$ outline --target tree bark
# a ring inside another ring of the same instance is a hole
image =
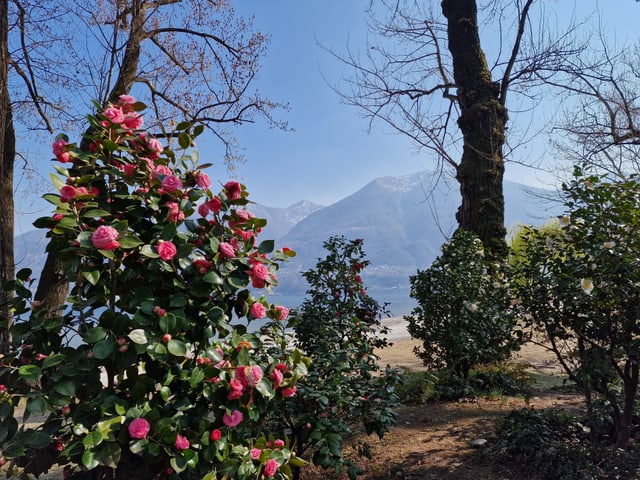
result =
[[[107,102],[117,102],[120,96],[129,93],[136,78],[137,74],[142,42],[145,38],[144,26],[146,5],[144,1],[134,0],[130,8],[131,22],[128,39],[116,82],[108,96]],[[42,307],[51,314],[65,304],[69,291],[69,281],[65,272],[65,264],[58,258],[49,252],[42,270],[34,298],[42,303]],[[90,128],[81,139],[80,148],[86,151],[89,147]]]
[[[493,81],[480,42],[477,19],[476,0],[443,0],[441,6],[448,23],[448,47],[451,52],[460,113],[458,123],[463,135],[463,154],[456,173],[456,178],[460,184],[462,203],[456,214],[459,228],[475,233],[480,239],[491,258],[502,259],[506,257],[507,249],[505,240],[503,180],[504,172],[503,148],[507,118],[507,110],[500,100],[500,84]]]
[[[11,104],[8,87],[8,65],[9,61],[8,44],[8,1],[0,1],[0,8],[0,283],[14,279],[15,274],[14,253],[14,216],[13,177],[16,148],[16,143]],[[11,322],[11,312],[7,303],[13,293],[0,290],[0,355],[9,352],[11,340],[9,329]]]

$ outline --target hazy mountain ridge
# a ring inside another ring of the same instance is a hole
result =
[[[349,239],[362,238],[370,266],[364,273],[365,285],[372,291],[382,292],[399,289],[408,296],[409,276],[429,266],[439,252],[440,246],[455,229],[455,212],[460,202],[457,186],[449,186],[442,182],[431,189],[429,172],[422,172],[413,175],[380,178],[371,182],[358,191],[331,205],[324,207],[303,200],[285,208],[270,207],[257,204],[249,204],[249,209],[258,217],[267,219],[268,223],[261,235],[261,239],[275,239],[277,249],[286,246],[296,251],[298,256],[281,266],[278,275],[281,282],[275,293],[287,295],[304,295],[307,286],[300,273],[315,265],[317,259],[326,256],[321,244],[332,235],[343,235]],[[540,224],[560,212],[559,204],[545,201],[542,197],[550,197],[552,192],[525,186],[514,182],[505,182],[505,222],[508,228],[520,223]],[[16,237],[16,260],[19,267],[31,265],[37,278],[44,262],[45,231],[33,231]],[[439,217],[439,221],[434,220],[434,212]]]

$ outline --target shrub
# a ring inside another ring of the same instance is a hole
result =
[[[387,367],[383,372],[378,364],[379,358],[374,350],[388,346],[385,336],[387,330],[380,321],[386,310],[366,293],[360,275],[368,264],[362,249],[362,240],[348,240],[343,237],[332,237],[323,244],[328,253],[325,259],[319,260],[316,267],[303,273],[309,285],[307,297],[297,313],[297,322],[294,326],[297,343],[312,359],[307,378],[298,382],[299,395],[284,405],[286,418],[297,450],[302,452],[309,448],[313,450],[313,462],[324,468],[332,468],[338,473],[346,469],[350,478],[355,478],[361,471],[352,461],[345,458],[342,453],[345,444],[349,442],[359,425],[368,434],[376,433],[380,438],[396,422],[396,414],[393,410],[398,401],[395,389],[399,373]],[[361,454],[368,455],[368,444],[362,443],[356,446]]]
[[[525,408],[510,413],[498,421],[496,429],[496,440],[489,445],[484,454],[488,459],[503,466],[512,464],[521,472],[535,472],[536,478],[552,480],[586,480],[627,479],[636,478],[640,470],[640,457],[636,446],[627,450],[599,445],[592,445],[579,418],[560,410],[537,411],[531,408]]]
[[[640,371],[639,327],[638,318],[640,311],[640,265],[638,254],[640,247],[640,206],[640,184],[636,175],[624,180],[610,181],[605,176],[593,175],[576,166],[573,180],[563,186],[565,198],[566,213],[560,217],[560,229],[528,229],[521,236],[524,241],[518,247],[514,287],[522,307],[522,320],[548,337],[550,347],[569,377],[583,390],[589,409],[597,393],[607,400],[615,430],[615,443],[624,448],[631,435],[637,400]]]
[[[54,153],[60,162],[52,179],[59,192],[44,195],[55,207],[54,215],[39,219],[35,226],[49,229],[49,253],[64,261],[72,286],[67,302],[58,310],[49,310],[31,298],[29,272],[23,271],[6,287],[14,291],[13,352],[2,359],[0,395],[0,446],[4,460],[23,468],[24,473],[38,476],[56,464],[63,466],[65,478],[142,479],[176,478],[195,479],[265,477],[284,478],[291,476],[290,464],[300,465],[289,444],[265,429],[261,421],[269,410],[290,398],[309,361],[285,343],[275,327],[271,338],[248,332],[248,323],[261,317],[280,327],[283,308],[269,304],[264,296],[257,298],[249,291],[276,285],[277,262],[287,259],[291,251],[273,251],[273,241],[257,242],[256,236],[267,221],[255,218],[246,208],[249,203],[244,186],[231,180],[216,194],[188,148],[203,128],[184,123],[176,126],[177,152],[142,132],[109,120],[116,117],[100,112],[90,118],[89,151],[80,150],[61,135],[54,145]],[[124,96],[121,103],[108,107],[124,118],[135,117],[144,106]],[[15,415],[18,405],[26,405],[23,419]]]
[[[466,378],[473,365],[506,359],[519,344],[520,339],[515,331],[516,317],[504,272],[505,267],[497,265],[488,265],[484,258],[482,243],[472,234],[459,229],[449,243],[443,246],[442,253],[427,270],[421,271],[411,278],[411,296],[417,300],[418,305],[407,318],[410,336],[422,341],[422,345],[414,350],[427,367],[438,369],[444,367],[451,369],[460,377]]]

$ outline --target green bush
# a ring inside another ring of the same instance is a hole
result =
[[[587,169],[576,167],[573,180],[563,185],[566,213],[559,218],[559,228],[524,229],[520,234],[513,264],[514,280],[512,287],[518,298],[522,321],[547,336],[548,344],[569,377],[583,392],[589,409],[596,398],[606,398],[615,429],[614,442],[624,448],[631,437],[638,394],[640,371],[640,322],[640,263],[638,253],[640,249],[640,183],[637,174],[623,180],[610,181],[606,176],[590,174]]]
[[[197,155],[189,149],[203,127],[185,123],[177,124],[172,147],[122,122],[128,118],[137,121],[143,106],[128,97],[89,118],[91,134],[84,138],[91,146],[86,152],[60,136],[54,145],[57,175],[51,175],[57,191],[44,196],[55,208],[52,215],[37,220],[35,226],[48,229],[48,252],[63,263],[72,288],[64,306],[53,308],[31,298],[29,271],[23,271],[5,287],[16,293],[11,305],[15,321],[11,326],[12,349],[0,366],[0,460],[9,462],[9,475],[39,476],[58,464],[67,479],[207,480],[225,478],[291,477],[291,466],[302,465],[282,436],[274,446],[274,432],[266,430],[262,420],[277,405],[293,396],[297,380],[305,374],[308,361],[282,337],[283,307],[269,304],[264,294],[257,298],[251,293],[276,284],[277,264],[293,254],[287,250],[274,251],[273,241],[258,242],[257,235],[266,222],[249,213],[246,188],[234,180],[226,183],[218,193],[210,189],[212,182],[196,163]],[[270,337],[249,332],[248,323],[261,318],[275,326]]]
[[[481,241],[474,235],[459,229],[450,241],[443,246],[442,253],[427,270],[419,271],[411,279],[411,297],[417,300],[418,306],[407,316],[408,330],[412,337],[422,341],[422,345],[414,350],[426,366],[437,369],[445,367],[454,371],[459,377],[466,378],[473,365],[498,361],[508,358],[512,351],[518,347],[520,339],[516,330],[516,319],[505,274],[506,266],[487,263]]]
[[[402,380],[396,388],[396,392],[399,398],[400,403],[405,404],[416,404],[425,403],[436,398],[437,395],[436,390],[437,376],[433,373],[429,371],[418,371],[404,370],[401,376]]]
[[[484,452],[484,456],[490,461],[504,467],[509,465],[521,472],[532,472],[539,478],[546,480],[616,480],[637,478],[640,471],[640,458],[638,448],[620,449],[609,446],[592,445],[589,439],[589,435],[579,418],[561,410],[538,411],[529,407],[511,412],[497,422],[496,438]]]
[[[495,364],[474,366],[470,371],[467,379],[462,378],[450,369],[419,371],[405,371],[402,375],[402,381],[396,390],[402,404],[421,403],[436,400],[446,401],[475,398],[492,394],[499,391],[501,395],[529,395],[532,380],[525,370],[527,366],[509,362],[500,362]]]
[[[296,314],[298,320],[294,327],[297,345],[312,358],[306,381],[297,383],[298,395],[285,403],[283,417],[292,433],[293,444],[298,452],[313,450],[313,462],[324,468],[332,468],[338,473],[345,470],[350,478],[354,478],[361,472],[355,463],[342,455],[343,446],[349,442],[357,429],[364,429],[366,434],[376,433],[380,438],[396,422],[396,414],[393,408],[399,403],[395,388],[399,380],[399,373],[389,367],[382,371],[378,363],[380,359],[374,351],[388,346],[385,335],[388,331],[381,321],[387,310],[367,294],[360,275],[368,264],[362,249],[362,240],[348,240],[340,236],[331,238],[323,244],[328,253],[326,258],[319,260],[315,268],[302,273],[309,284],[307,297]],[[368,446],[364,443],[355,446],[360,453],[368,456]]]

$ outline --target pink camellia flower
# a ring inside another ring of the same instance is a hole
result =
[[[281,384],[284,378],[283,373],[279,370],[276,369],[270,374],[269,378],[272,380],[274,387],[279,387]]]
[[[203,217],[205,217],[209,214],[210,210],[206,202],[201,204],[200,204],[197,209],[199,215]]]
[[[242,397],[244,390],[244,385],[242,381],[236,378],[232,378],[230,382],[230,391],[228,395],[228,400],[234,400]]]
[[[145,138],[147,147],[150,152],[149,157],[152,159],[157,159],[163,151],[163,147],[159,140],[155,138]]]
[[[285,442],[281,439],[276,439],[274,442],[274,447],[277,448],[282,448],[285,446]]]
[[[265,317],[266,313],[266,309],[265,309],[264,305],[259,302],[255,302],[251,305],[250,310],[250,315],[255,319],[260,319]]]
[[[228,181],[224,186],[226,193],[227,198],[232,201],[237,200],[241,198],[241,186],[239,182],[235,181]]]
[[[209,261],[205,259],[196,259],[193,263],[194,267],[199,273],[203,274],[207,272],[212,267],[212,263]]]
[[[243,420],[243,413],[235,409],[231,414],[225,413],[223,416],[223,422],[226,426],[231,428],[235,427],[240,424]]]
[[[61,138],[54,142],[52,146],[53,152],[57,160],[63,163],[67,163],[72,157],[72,153],[66,150],[65,147],[69,144],[62,138]]]
[[[136,130],[140,129],[143,125],[143,119],[142,115],[137,114],[133,113],[129,113],[125,115],[123,122],[127,129]]]
[[[91,241],[93,246],[98,249],[105,250],[112,250],[118,248],[120,245],[117,240],[119,233],[115,228],[108,226],[101,225],[93,233],[91,237]]]
[[[252,218],[255,216],[253,213],[247,210],[238,210],[237,209],[236,214],[238,217],[238,223],[243,223]]]
[[[262,378],[263,376],[263,372],[261,368],[257,365],[250,366],[241,366],[236,369],[236,377],[242,384],[250,387],[255,388]]]
[[[129,107],[132,111],[135,101],[135,98],[130,95],[124,94],[119,96],[119,103],[122,109],[128,111]]]
[[[150,425],[148,421],[144,418],[138,417],[131,422],[128,427],[128,431],[131,438],[136,439],[145,439],[150,430]]]
[[[257,448],[254,448],[250,450],[251,458],[254,460],[258,460],[260,457],[262,452],[261,450]]]
[[[67,202],[75,198],[78,192],[78,190],[74,187],[70,185],[64,185],[60,190],[60,200],[63,202]]]
[[[172,174],[171,175],[167,175],[161,180],[162,188],[165,192],[170,192],[170,193],[174,192],[182,187],[182,183],[178,177]]]
[[[297,389],[295,385],[291,387],[290,387],[283,388],[281,391],[282,395],[286,398],[289,398],[294,396],[296,392]]]
[[[277,320],[284,321],[288,316],[290,311],[288,308],[279,305],[275,307],[277,312]]]
[[[152,169],[155,177],[171,175],[174,173],[172,171],[168,166],[164,165],[153,165]]]
[[[107,108],[103,111],[103,115],[107,117],[109,121],[113,124],[120,124],[124,122],[125,118],[124,114],[121,108],[117,106],[112,106]]]
[[[167,202],[165,205],[168,207],[169,211],[167,215],[167,221],[172,223],[176,223],[181,221],[185,219],[185,215],[183,211],[180,210],[178,203],[174,202]]]
[[[274,476],[277,471],[278,467],[278,462],[274,459],[269,459],[266,463],[263,470],[263,473],[265,477],[270,477]]]
[[[269,278],[269,274],[268,269],[264,264],[260,263],[255,263],[252,267],[250,274],[252,279],[252,284],[254,288],[263,288],[267,279]]]
[[[177,249],[175,245],[170,241],[160,241],[156,247],[156,249],[161,259],[167,261],[172,259],[177,253]]]
[[[203,189],[207,189],[211,186],[211,182],[210,178],[207,174],[203,172],[198,170],[199,171],[194,172],[194,176],[196,184],[201,188]]]
[[[187,438],[183,437],[182,435],[178,434],[175,441],[175,445],[176,449],[181,451],[189,448],[190,444]]]
[[[219,246],[219,250],[223,257],[228,258],[234,258],[236,254],[235,255],[235,250],[234,248],[230,243],[226,242],[220,242]]]
[[[220,430],[218,429],[214,429],[211,433],[210,437],[213,442],[220,440],[221,436],[222,435]]]
[[[221,207],[221,201],[219,197],[215,196],[209,200],[206,204],[209,210],[214,213],[218,213],[220,211]]]

